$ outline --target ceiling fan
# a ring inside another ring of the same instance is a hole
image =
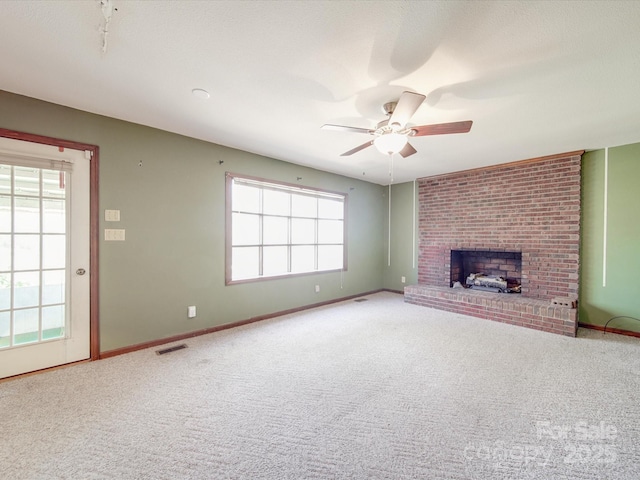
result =
[[[391,102],[383,104],[383,111],[389,117],[378,123],[374,129],[327,124],[323,125],[322,129],[362,133],[375,136],[372,140],[341,154],[341,156],[350,156],[374,144],[381,153],[390,155],[397,152],[405,158],[418,152],[408,141],[410,137],[470,132],[473,121],[465,121],[417,126],[407,126],[407,123],[422,103],[426,97],[421,94],[405,91],[397,102]]]

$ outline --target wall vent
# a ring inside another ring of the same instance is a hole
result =
[[[186,348],[187,348],[187,344],[179,344],[181,345],[177,345],[163,349],[157,350],[156,353],[157,355],[161,355],[170,353],[179,350]]]
[[[367,298],[358,298],[360,299],[356,299],[353,301],[358,302],[364,302],[368,300]]]

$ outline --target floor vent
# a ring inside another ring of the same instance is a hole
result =
[[[367,298],[358,298],[360,299],[356,299],[353,301],[358,302],[364,302],[368,300]]]
[[[187,344],[179,344],[181,345],[177,345],[163,349],[157,350],[156,353],[157,355],[161,355],[170,353],[179,350],[186,348],[187,348]]]

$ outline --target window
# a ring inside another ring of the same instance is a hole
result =
[[[348,195],[270,181],[227,173],[226,185],[227,191],[226,217],[227,221],[226,284],[298,274],[338,270],[346,270],[345,213]]]

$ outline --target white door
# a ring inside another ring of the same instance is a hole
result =
[[[16,375],[89,358],[90,354],[90,289],[89,272],[90,250],[90,161],[84,151],[75,150],[4,138],[0,138],[0,378]]]

